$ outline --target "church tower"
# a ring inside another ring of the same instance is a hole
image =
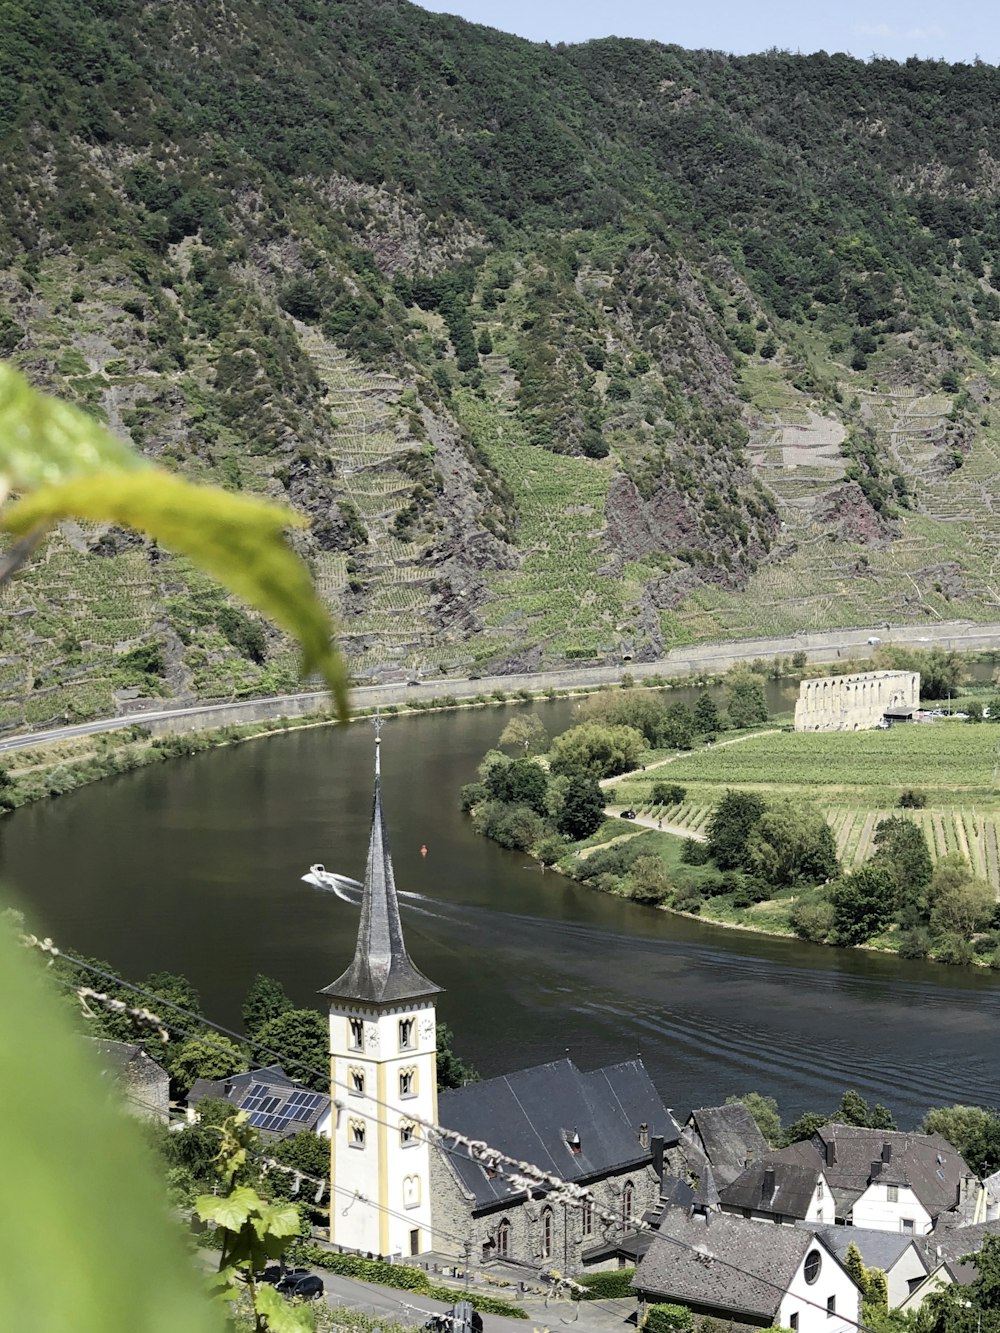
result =
[[[442,990],[414,967],[404,943],[380,788],[380,740],[377,735],[373,813],[356,951],[348,969],[321,992],[330,998],[331,1095],[341,1107],[332,1122],[330,1242],[367,1253],[412,1255],[431,1248],[430,1148],[417,1120],[437,1122],[435,997]]]

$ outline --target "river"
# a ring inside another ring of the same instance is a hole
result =
[[[684,919],[589,891],[477,837],[458,809],[458,791],[513,711],[509,706],[391,719],[383,732],[383,789],[399,890],[408,944],[417,965],[445,988],[440,1014],[455,1030],[457,1048],[487,1076],[570,1054],[584,1069],[641,1054],[667,1103],[679,1113],[755,1088],[778,1097],[784,1116],[832,1108],[845,1086],[890,1106],[902,1126],[913,1125],[931,1104],[997,1102],[996,1037],[1000,1008],[1000,976],[756,936]],[[371,808],[373,731],[360,722],[345,729],[306,729],[151,767],[15,812],[1,823],[0,876],[39,928],[66,948],[106,959],[131,978],[159,969],[183,973],[197,985],[208,1015],[237,1026],[242,996],[257,971],[281,978],[298,1004],[320,1004],[315,993],[347,966],[357,926],[357,908],[300,880],[313,861],[361,879]],[[568,725],[574,704],[562,700],[534,705],[551,732]]]

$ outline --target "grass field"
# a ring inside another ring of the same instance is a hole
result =
[[[694,832],[703,831],[717,797],[729,786],[756,790],[769,797],[813,801],[823,809],[833,831],[841,864],[849,870],[872,854],[874,832],[879,820],[901,813],[897,803],[902,789],[915,787],[926,795],[927,807],[904,812],[922,827],[933,859],[957,851],[967,858],[978,874],[1000,889],[1000,786],[995,773],[1000,762],[1000,728],[942,721],[882,731],[818,734],[770,732],[733,745],[695,751],[653,771],[624,777],[609,794],[609,800],[632,804],[642,812],[655,814],[671,825]],[[684,803],[671,807],[655,808],[649,799],[653,782],[675,782],[687,789]]]

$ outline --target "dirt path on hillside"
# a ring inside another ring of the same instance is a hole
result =
[[[640,768],[631,770],[613,777],[600,780],[599,785],[603,788],[609,787],[620,781],[638,773],[654,771],[683,759],[691,757],[694,751],[678,751],[677,753]],[[733,745],[777,732],[780,728],[770,728],[744,736],[740,736],[716,743],[710,748],[715,749]]]

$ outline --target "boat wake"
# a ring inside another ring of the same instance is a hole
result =
[[[357,880],[327,870],[321,862],[311,866],[308,873],[301,877],[302,881],[322,890],[334,893],[338,898],[355,906],[360,906],[363,884]],[[397,897],[405,899],[424,902],[429,901],[425,895],[397,890]]]

